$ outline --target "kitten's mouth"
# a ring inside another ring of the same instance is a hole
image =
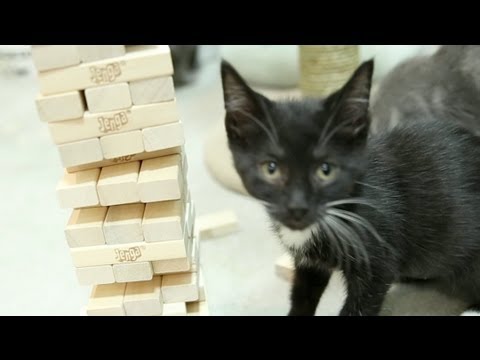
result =
[[[304,230],[310,226],[311,224],[303,220],[288,219],[288,220],[283,221],[283,225],[290,229],[295,231],[299,231]]]

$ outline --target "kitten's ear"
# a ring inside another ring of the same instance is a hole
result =
[[[233,67],[227,61],[222,61],[221,70],[225,107],[226,113],[225,124],[229,140],[238,144],[243,145],[248,142],[248,138],[260,131],[259,125],[255,122],[263,121],[264,115],[262,104],[266,105],[267,99],[253,91]]]
[[[374,69],[374,61],[371,60],[364,63],[358,68],[344,87],[336,94],[337,98],[335,102],[336,122],[337,126],[343,123],[346,125],[338,132],[340,136],[346,136],[356,140],[365,140],[368,134],[370,124],[369,109],[369,103],[372,80]]]

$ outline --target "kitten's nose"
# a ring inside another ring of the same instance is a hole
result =
[[[304,219],[308,212],[308,209],[306,208],[291,208],[288,210],[289,212],[290,217],[296,221],[300,221]]]

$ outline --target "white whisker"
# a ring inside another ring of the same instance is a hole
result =
[[[249,118],[255,122],[266,134],[269,138],[273,145],[279,149],[281,149],[281,147],[279,144],[278,140],[275,136],[261,121],[251,114],[248,113],[240,109],[237,108],[233,110],[228,110],[233,113],[237,112]]]
[[[332,216],[332,221],[336,223],[339,231],[344,233],[345,238],[348,239],[349,243],[353,249],[355,253],[359,258],[359,260],[362,260],[365,265],[367,269],[368,274],[371,275],[370,260],[364,245],[359,235],[355,233],[350,226],[342,220],[337,218]],[[359,252],[361,252],[361,258],[359,253]]]
[[[376,190],[387,191],[387,190],[377,186],[375,186],[361,182],[357,181],[356,184],[367,187],[371,188]]]
[[[350,270],[350,261],[351,259],[355,260],[355,258],[351,256],[349,249],[348,244],[345,243],[345,241],[342,236],[339,235],[337,230],[334,223],[333,225],[331,219],[330,215],[323,218],[328,229],[329,228],[332,232],[333,236],[331,241],[329,242],[335,242],[335,239],[338,239],[338,245],[341,247],[344,260],[345,260],[345,271],[348,273]]]
[[[334,207],[342,205],[354,204],[365,205],[373,208],[377,208],[375,206],[370,203],[365,199],[359,198],[352,198],[348,199],[340,200],[326,203],[326,206],[330,208],[330,207]]]
[[[324,220],[320,219],[320,224],[325,236],[327,237],[329,246],[329,249],[332,253],[335,252],[335,254],[337,265],[340,269],[342,266],[342,256],[346,256],[340,247],[335,238],[335,236],[328,226]],[[336,249],[332,250],[332,245]]]
[[[361,226],[371,233],[378,242],[383,245],[389,248],[390,252],[393,250],[390,244],[385,241],[378,233],[374,227],[364,218],[354,213],[348,211],[337,209],[328,209],[327,212],[328,214],[336,216],[348,221],[355,223]]]

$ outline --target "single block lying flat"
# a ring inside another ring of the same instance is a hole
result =
[[[112,159],[130,155],[131,154],[141,153],[145,150],[144,148],[142,131],[136,131],[112,135],[107,136],[100,138],[101,150],[105,159]]]
[[[152,263],[153,269],[155,274],[162,274],[162,275],[178,273],[197,271],[197,266],[198,260],[197,260],[199,252],[198,249],[198,239],[189,237],[187,233],[186,246],[187,256],[179,258],[154,261]],[[188,227],[188,224],[185,225]]]
[[[191,267],[191,262],[190,257],[182,257],[184,258],[155,261],[152,262],[153,270],[155,274],[162,275],[178,273],[186,272],[190,271]]]
[[[36,105],[39,117],[43,122],[53,122],[78,119],[83,118],[86,108],[83,96],[80,91],[75,91],[49,96],[45,96],[39,95],[36,100]]]
[[[141,201],[145,203],[164,201],[175,200],[180,199],[183,191],[183,179],[181,157],[178,155],[172,155],[170,156],[147,160],[143,160],[138,179],[138,191]]]
[[[177,122],[154,127],[145,128],[142,130],[143,136],[143,140],[146,151],[156,151],[161,150],[172,147],[183,146],[185,142],[183,126],[181,122]]]
[[[99,113],[130,108],[132,105],[129,86],[127,83],[118,83],[89,89],[85,90],[85,96],[88,107],[89,113]]]
[[[125,312],[123,302],[126,286],[125,284],[120,284],[116,283],[114,284],[94,286],[87,308],[87,314],[90,316],[125,316]]]
[[[146,242],[155,242],[175,240],[183,237],[183,232],[185,221],[185,210],[184,199],[179,200],[150,203],[146,205],[143,221],[143,230]]]
[[[127,204],[140,202],[140,198],[137,189],[137,183],[140,166],[140,162],[132,162],[103,168],[98,181],[98,186],[97,186],[100,202],[102,206],[109,206],[121,204]]]
[[[197,273],[184,273],[180,274],[164,275],[162,279],[162,295],[164,303],[171,303],[198,301],[199,295],[198,280]]]
[[[100,169],[92,169],[68,174],[67,172],[60,181],[56,190],[57,195],[61,208],[73,208],[90,207],[99,205],[99,198],[98,198],[96,185],[100,174]]]
[[[116,282],[121,283],[126,283],[151,280],[153,277],[153,271],[152,266],[150,262],[137,262],[139,263],[123,264],[117,264],[113,265],[113,269],[114,275]]]
[[[66,238],[70,248],[88,246],[105,245],[105,239],[103,230],[103,226],[107,211],[107,207],[94,207],[96,208],[75,209],[72,213],[65,230]]]
[[[121,205],[109,207],[103,227],[106,243],[110,245],[142,242],[144,239],[142,227],[142,222],[145,206],[144,204],[132,204],[128,205]]]
[[[158,77],[130,82],[130,90],[132,101],[135,105],[140,105],[163,102],[173,100],[175,97],[175,93],[173,79],[172,77]]]
[[[104,158],[99,138],[92,139],[58,145],[58,149],[62,165],[66,168],[80,165],[90,163],[97,162],[103,160]]]
[[[158,316],[162,315],[163,309],[163,302],[161,292],[161,276],[156,276],[150,281],[128,283],[126,289],[124,300],[124,305],[127,316]]]
[[[80,56],[76,45],[32,45],[31,51],[34,64],[38,72],[41,72],[73,66],[80,63]]]
[[[113,268],[111,265],[105,265],[103,266],[88,267],[82,268],[77,268],[76,271],[78,281],[81,286],[103,285],[107,284],[111,284],[115,283]]]

